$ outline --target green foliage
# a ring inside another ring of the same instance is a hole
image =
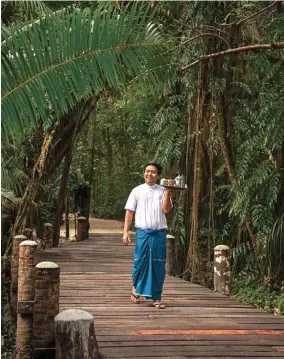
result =
[[[278,42],[283,36],[284,15],[274,11],[262,13],[250,26],[241,20],[267,5],[260,2],[159,2],[155,4],[156,12],[152,12],[147,4],[125,3],[119,11],[114,2],[102,3],[92,2],[93,10],[79,2],[73,1],[68,9],[30,22],[30,26],[7,28],[3,37],[3,82],[3,131],[5,143],[3,154],[3,168],[5,207],[12,209],[10,192],[22,195],[31,170],[24,167],[25,159],[35,158],[39,150],[25,130],[42,118],[44,130],[62,113],[94,92],[101,94],[96,115],[92,118],[76,144],[68,183],[70,200],[76,187],[89,181],[89,173],[93,172],[92,191],[92,212],[96,217],[122,219],[126,200],[132,188],[143,182],[142,165],[153,158],[162,163],[165,176],[186,175],[188,191],[176,196],[173,214],[169,216],[170,231],[176,237],[176,273],[189,272],[191,263],[185,268],[191,231],[194,172],[194,151],[197,138],[201,139],[200,169],[202,173],[198,214],[198,282],[210,286],[212,279],[212,264],[213,246],[220,243],[229,245],[234,279],[231,287],[237,298],[270,311],[276,306],[283,312],[283,295],[280,290],[284,276],[283,228],[284,194],[283,166],[284,112],[283,61],[281,51],[242,53],[205,61],[183,72],[181,67],[194,61],[201,55],[252,44]],[[51,221],[60,181],[59,170],[41,192],[39,214],[43,221]],[[196,130],[197,113],[201,89],[203,97],[201,128]],[[94,131],[94,163],[89,164],[90,146],[89,140]],[[13,140],[8,144],[7,138],[25,134],[25,142]],[[12,223],[12,210],[4,214],[7,223]],[[224,144],[227,145],[231,165],[224,156]],[[146,84],[157,85],[163,90],[155,92]],[[228,176],[229,165],[233,173],[233,179]],[[54,10],[62,7],[54,3]],[[238,26],[228,25],[240,21]],[[168,63],[176,65],[168,68]],[[148,81],[137,82],[141,78]]]
[[[50,12],[49,8],[44,2],[40,0],[18,1],[9,0],[7,1],[3,0],[1,3],[1,18],[3,22],[6,26],[11,26],[11,24],[15,23],[19,24],[20,22],[30,18]],[[2,26],[2,31],[9,33],[9,30],[4,26]]]
[[[248,241],[241,243],[230,250],[230,256],[233,261],[242,260],[248,260],[248,257],[253,255],[253,249],[252,244]]]
[[[28,137],[25,132],[26,137],[22,140],[18,141],[14,139],[10,143],[2,145],[2,154],[1,163],[2,161],[1,171],[2,187],[7,191],[13,192],[17,196],[21,196],[29,180],[31,169],[34,164],[37,155],[40,149],[42,138],[35,133],[31,134]]]
[[[247,273],[243,272],[231,282],[231,291],[234,298],[238,300],[243,301],[256,307],[262,309],[266,311],[273,312],[274,308],[279,307],[283,309],[283,294],[280,294],[279,288],[275,287],[271,284],[262,282],[253,278],[247,276]]]
[[[275,221],[273,225],[272,231],[268,237],[267,249],[267,253],[269,273],[268,274],[277,278],[284,278],[284,245],[283,241],[284,235],[284,213],[282,216]]]
[[[167,63],[167,56],[157,56],[164,48],[158,29],[152,21],[154,12],[149,12],[150,6],[146,9],[134,5],[129,13],[121,11],[117,14],[111,11],[93,13],[89,9],[61,12],[46,16],[24,28],[20,27],[11,36],[6,38],[2,50],[2,130],[3,138],[7,141],[10,136],[22,134],[24,128],[35,124],[40,116],[45,121],[48,116],[46,109],[46,103],[48,100],[57,118],[82,98],[86,98],[93,93],[98,93],[105,88],[118,88],[147,69],[156,68],[155,72],[147,73],[147,81],[154,85],[165,72],[158,67]]]
[[[111,218],[122,219],[124,215],[124,205],[132,188],[143,182],[143,164],[154,158],[154,151],[156,138],[148,135],[147,131],[159,100],[148,88],[137,83],[134,83],[123,91],[106,93],[102,95],[97,107],[96,122],[90,121],[89,128],[85,128],[77,144],[71,169],[71,175],[79,169],[86,177],[90,170],[87,159],[89,155],[88,132],[91,127],[94,132],[94,155],[92,192],[93,190],[91,210],[95,216],[102,218]]]
[[[283,262],[283,252],[280,238],[281,226],[276,230],[272,230],[277,215],[275,206],[279,198],[279,194],[283,185],[281,178],[281,170],[278,165],[277,157],[282,145],[284,136],[284,126],[283,122],[284,110],[280,103],[284,101],[284,92],[280,79],[284,74],[283,70],[279,63],[271,64],[267,56],[258,54],[251,56],[248,60],[250,68],[250,76],[245,78],[247,86],[249,90],[245,90],[245,96],[236,102],[238,106],[235,121],[236,165],[237,182],[234,188],[230,210],[231,216],[237,216],[240,221],[244,221],[247,215],[250,214],[255,237],[256,247],[259,262],[263,261],[262,268],[270,268],[269,275],[281,277],[278,270]],[[269,261],[270,266],[266,266]]]
[[[10,282],[11,275],[10,271],[11,261],[11,257],[1,257],[1,338],[1,358],[5,358],[10,359],[14,357],[15,350],[16,334],[16,328],[11,317],[9,306],[10,285],[11,281]]]
[[[279,313],[282,315],[284,315],[284,293],[282,293],[275,302],[276,309],[277,308],[279,309]]]

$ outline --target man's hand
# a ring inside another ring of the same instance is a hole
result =
[[[166,214],[167,213],[169,213],[173,206],[172,203],[171,195],[172,191],[167,189],[166,189],[164,193],[164,197],[162,207],[162,212]]]
[[[123,243],[126,245],[128,245],[131,241],[130,237],[129,232],[127,232],[123,234]]]

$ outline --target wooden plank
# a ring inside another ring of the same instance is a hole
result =
[[[184,281],[179,278],[167,277],[164,286],[163,300],[168,307],[164,310],[156,310],[148,300],[138,305],[130,304],[131,278],[131,271],[134,243],[126,247],[121,242],[121,234],[113,235],[101,234],[84,241],[65,244],[61,247],[40,252],[38,261],[48,260],[57,263],[61,268],[60,287],[60,311],[71,308],[78,308],[90,312],[94,317],[97,340],[102,352],[108,358],[161,358],[165,359],[198,358],[210,359],[247,358],[268,358],[283,357],[284,318],[265,313],[251,306],[213,292],[212,290]]]

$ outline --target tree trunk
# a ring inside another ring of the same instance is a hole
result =
[[[72,132],[74,127],[76,127],[76,123],[69,123],[68,119],[70,115],[65,115],[63,118],[57,121],[49,132],[45,135],[41,149],[41,151],[32,173],[32,177],[26,188],[20,204],[10,238],[10,244],[7,248],[5,255],[10,255],[12,239],[15,235],[20,234],[25,222],[26,215],[32,203],[36,197],[41,184],[44,179],[49,178],[60,164],[65,155],[69,147],[69,141],[73,138],[70,135],[70,131]],[[95,104],[97,103],[98,97],[94,95],[88,98],[84,103],[80,102],[72,112],[79,111],[78,117],[80,120],[80,128],[78,125],[75,132],[75,136],[83,126],[87,119],[89,118],[90,112]]]
[[[68,192],[67,190],[65,205],[65,219],[66,235],[66,239],[69,239],[70,235],[69,216],[69,199]]]
[[[218,120],[218,137],[221,149],[224,159],[225,165],[227,169],[231,183],[233,186],[236,180],[236,176],[234,166],[234,161],[233,159],[231,145],[227,135],[228,122],[227,115],[227,110],[224,98],[222,100],[221,98],[220,111],[219,116],[217,116]]]
[[[89,229],[89,222],[90,210],[92,194],[91,192],[94,187],[93,184],[94,170],[95,148],[95,136],[96,132],[95,131],[95,127],[97,112],[97,108],[96,103],[90,115],[89,124],[89,136],[88,140],[89,144],[89,154],[87,162],[87,171],[85,176],[86,180],[89,184],[90,188],[90,196],[89,196],[86,208],[86,213],[84,213],[85,216],[88,222],[88,231]],[[94,196],[93,199],[95,199]]]
[[[22,231],[26,215],[30,207],[32,202],[35,198],[40,184],[45,174],[47,157],[49,153],[52,149],[52,142],[55,134],[59,127],[59,121],[57,121],[54,126],[52,130],[45,136],[39,157],[33,171],[31,179],[27,186],[24,194],[22,198],[21,203],[18,210],[16,219],[12,229],[11,238],[13,238]],[[8,247],[7,252],[8,254],[10,251],[10,247]]]
[[[198,240],[199,218],[199,212],[200,198],[202,183],[202,156],[201,135],[202,123],[204,100],[205,96],[205,92],[201,84],[203,77],[202,67],[200,68],[199,81],[200,87],[198,93],[197,104],[195,116],[195,141],[194,156],[193,179],[192,199],[191,220],[190,237],[189,244],[189,248],[187,257],[186,268],[191,268],[191,273],[190,278],[193,283],[196,278],[197,267],[198,263]],[[188,278],[188,272],[186,276]]]
[[[60,183],[60,187],[58,196],[56,213],[54,225],[53,238],[53,247],[57,247],[59,243],[60,232],[61,220],[65,205],[65,201],[67,193],[68,176],[69,176],[70,169],[72,158],[72,142],[65,157],[64,165]]]

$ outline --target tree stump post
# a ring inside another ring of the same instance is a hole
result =
[[[56,355],[56,359],[103,359],[102,355],[100,354],[95,334],[94,319],[92,315],[85,311],[77,309],[69,309],[63,311],[55,317],[55,333]]]
[[[85,240],[87,236],[87,221],[86,217],[79,217],[78,220],[78,230],[76,239],[77,243],[79,241]]]
[[[42,247],[40,248],[45,249],[51,248],[53,247],[52,232],[52,224],[48,223],[45,223],[44,226],[43,238],[42,243]]]
[[[225,245],[219,245],[214,248],[214,292],[216,292],[220,293],[224,295],[229,295],[230,293],[229,287],[230,281],[230,269],[228,257],[229,251],[229,247]]]
[[[19,244],[19,261],[18,284],[18,289],[17,328],[16,343],[17,359],[30,359],[32,354],[32,342],[33,314],[34,287],[35,281],[35,266],[34,268],[37,245],[35,241],[25,240]]]
[[[17,304],[18,298],[17,296],[18,292],[18,281],[19,259],[19,247],[20,243],[27,239],[27,237],[23,235],[16,235],[13,240],[12,250],[11,269],[11,278],[10,297],[11,309],[14,319],[16,319],[17,311]]]
[[[174,255],[174,248],[175,240],[174,242],[175,237],[171,235],[167,235],[166,238],[167,238],[166,247],[167,258],[166,259],[166,273],[169,275],[173,275],[173,271]]]
[[[54,318],[59,312],[59,301],[60,269],[58,265],[52,262],[39,262],[35,268],[35,292],[34,307],[33,330],[33,338],[34,358],[37,358],[41,351],[38,354],[36,348],[50,348],[55,346],[55,341]]]
[[[23,235],[26,236],[27,240],[33,240],[33,230],[29,228],[24,228],[22,232]]]

